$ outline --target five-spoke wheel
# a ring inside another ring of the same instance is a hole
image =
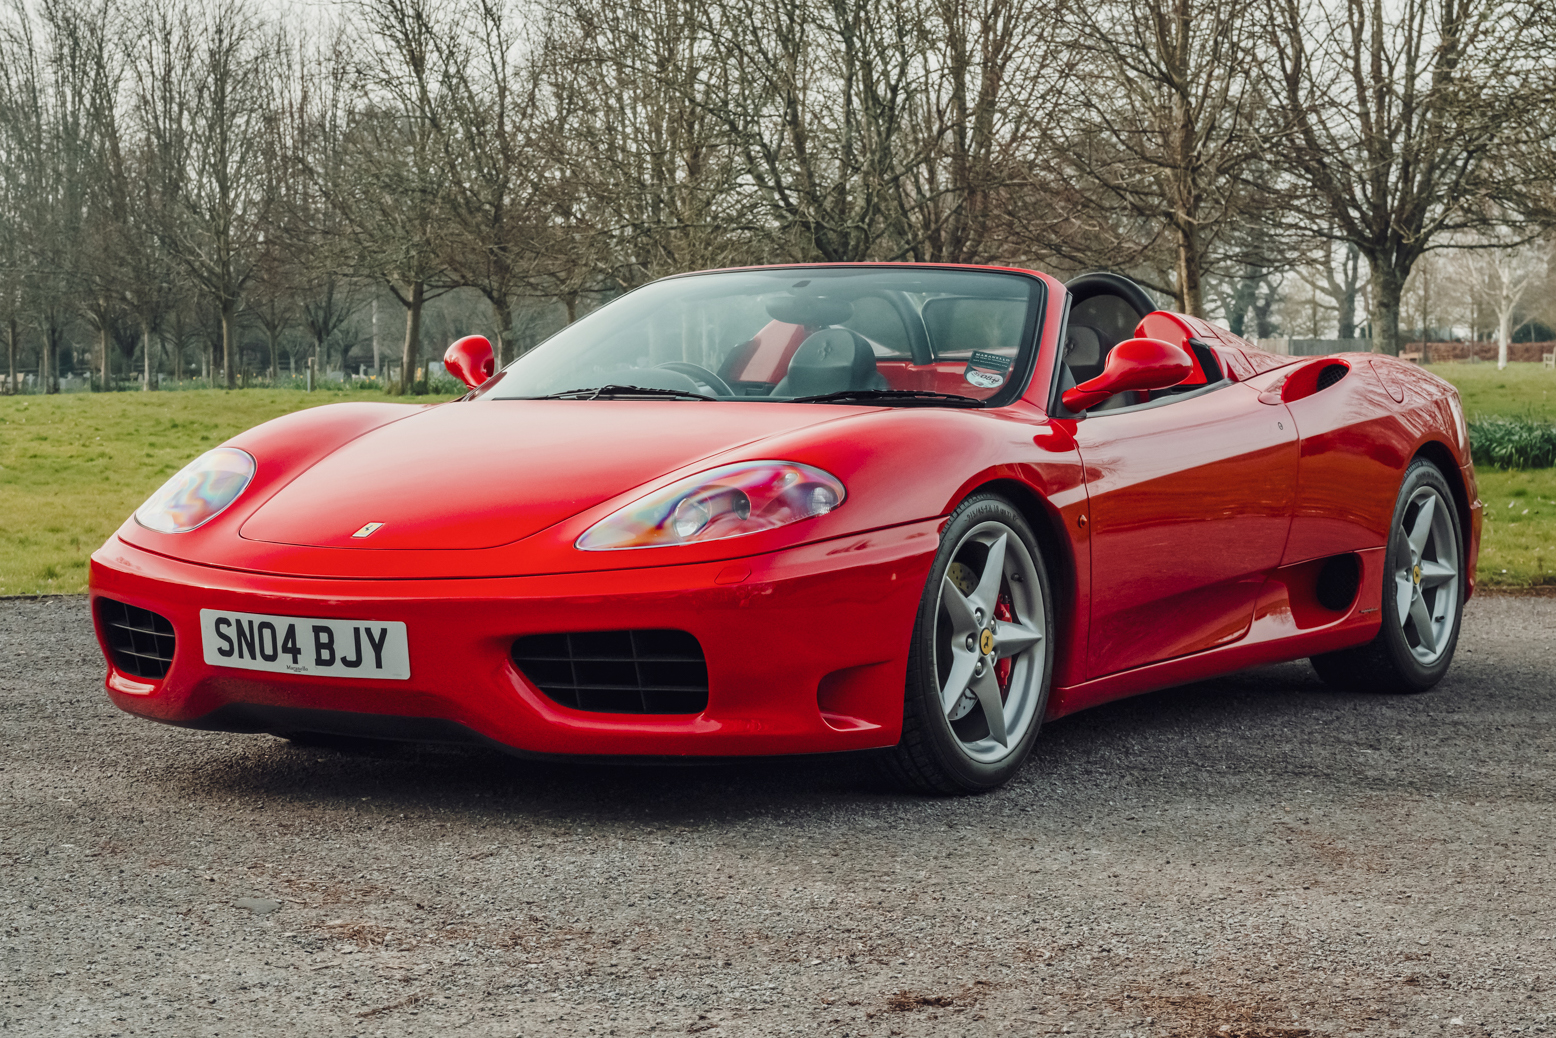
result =
[[[1418,486],[1405,507],[1392,548],[1393,589],[1396,596],[1396,611],[1404,636],[1415,658],[1426,666],[1435,662],[1447,647],[1449,633],[1456,623],[1459,597],[1459,547],[1450,504],[1433,485]]]
[[[1366,645],[1313,657],[1311,663],[1328,684],[1359,691],[1421,692],[1435,685],[1448,670],[1456,645],[1464,598],[1462,533],[1454,496],[1441,472],[1426,458],[1417,458],[1406,471],[1396,504],[1388,545],[1379,634]]]
[[[998,786],[1012,775],[1030,750],[1046,705],[1054,644],[1047,573],[1032,531],[1020,513],[1006,501],[994,496],[976,496],[963,503],[948,521],[922,602],[911,649],[903,741],[888,759],[889,771],[912,787],[935,792],[973,792]]]

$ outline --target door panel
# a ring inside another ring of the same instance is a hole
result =
[[[1279,564],[1290,525],[1297,485],[1298,449],[1296,427],[1283,407],[1261,403],[1251,387],[1236,384],[1142,410],[1096,414],[1077,423],[1075,436],[1085,465],[1091,514],[1093,581],[1088,673],[1092,678],[1234,641],[1247,630],[1265,573]]]

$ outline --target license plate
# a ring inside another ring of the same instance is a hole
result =
[[[402,680],[410,678],[407,635],[404,622],[329,619],[232,612],[202,609],[200,613],[203,654],[207,665],[314,676]]]

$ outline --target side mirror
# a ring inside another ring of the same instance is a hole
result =
[[[1119,343],[1110,351],[1103,371],[1100,375],[1064,392],[1061,399],[1066,408],[1077,414],[1119,392],[1163,389],[1175,386],[1191,376],[1195,367],[1190,355],[1181,348],[1162,340],[1149,338],[1132,338]]]
[[[471,388],[477,388],[491,377],[495,368],[494,351],[486,336],[470,335],[458,339],[450,345],[444,355],[443,362],[447,370]]]

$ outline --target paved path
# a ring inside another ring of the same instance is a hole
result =
[[[1303,664],[1290,664],[1111,705],[1050,726],[1018,782],[986,798],[929,801],[880,790],[858,762],[819,759],[676,768],[532,764],[481,751],[393,749],[368,755],[301,749],[271,737],[193,733],[130,718],[107,704],[83,599],[0,601],[0,1033],[24,1035],[761,1035],[1093,1034],[1211,1036],[1556,1034],[1556,887],[1551,883],[1556,600],[1485,599],[1472,605],[1458,663],[1438,691],[1411,699],[1334,694]]]

